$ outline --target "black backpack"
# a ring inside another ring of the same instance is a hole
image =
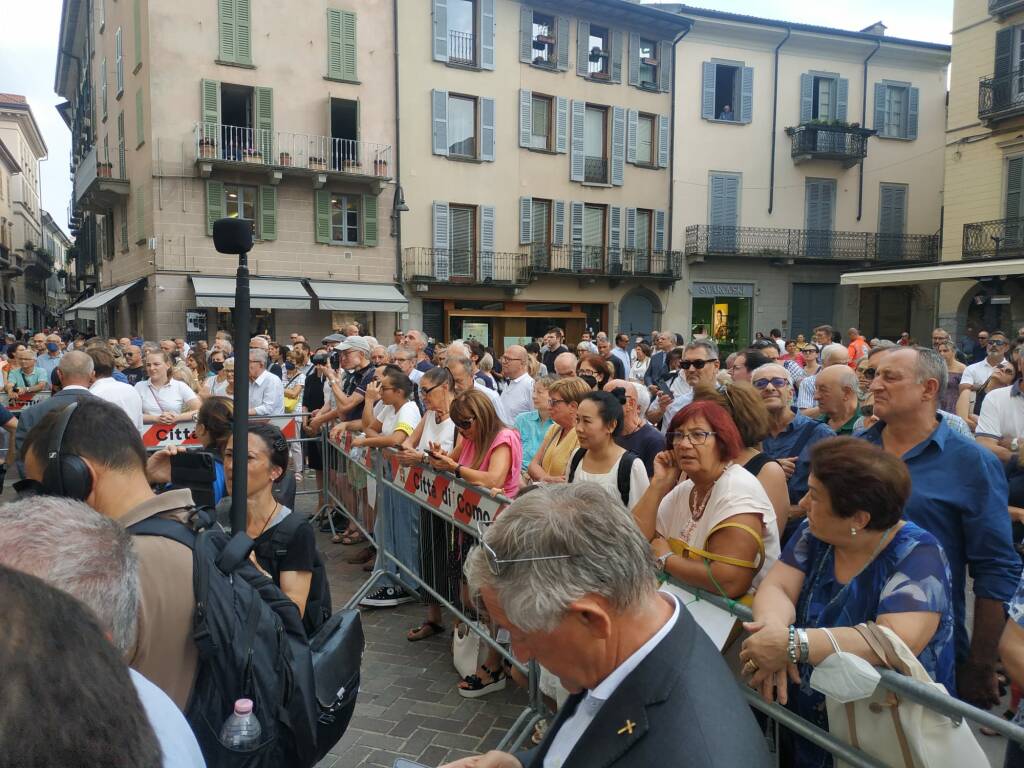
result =
[[[308,637],[312,638],[317,631],[332,616],[332,606],[330,590],[326,570],[320,552],[316,549],[310,588],[302,621]],[[298,529],[304,523],[304,518],[293,511],[271,529],[271,537],[258,542],[255,548],[258,561],[271,567],[267,569],[275,583],[279,583],[279,559],[286,554]]]
[[[631,485],[631,472],[634,461],[638,458],[636,454],[626,450],[621,456],[617,468],[617,486],[622,501],[628,510]],[[587,452],[585,448],[581,448],[572,457],[566,482],[572,483],[577,469],[581,463]]]

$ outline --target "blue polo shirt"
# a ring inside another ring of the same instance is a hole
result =
[[[969,642],[965,618],[965,570],[974,578],[973,589],[976,596],[1006,602],[1012,598],[1021,573],[1021,562],[1012,545],[1011,527],[1007,509],[1008,487],[1003,467],[993,453],[953,432],[942,419],[937,417],[938,425],[931,435],[901,456],[911,475],[912,491],[904,510],[904,517],[933,534],[943,547],[951,568],[954,610],[956,655],[958,664],[968,656]],[[880,422],[856,436],[881,447],[885,423]]]
[[[769,436],[764,439],[762,444],[763,452],[771,459],[781,459],[797,456],[796,467],[793,474],[787,481],[791,505],[796,505],[808,491],[809,461],[811,449],[815,443],[823,439],[835,437],[834,431],[825,424],[800,414],[795,407],[790,407],[795,416],[785,430],[775,437]]]

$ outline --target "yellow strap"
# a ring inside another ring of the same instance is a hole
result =
[[[750,534],[758,544],[759,562],[752,562],[713,553],[694,547],[679,539],[670,538],[668,542],[674,554],[693,559],[704,559],[759,571],[765,561],[765,550],[762,537],[754,530],[745,524],[726,521],[714,527],[709,533],[707,539],[711,538],[713,534],[725,528],[738,528]]]

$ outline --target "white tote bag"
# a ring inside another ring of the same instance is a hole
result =
[[[897,694],[879,685],[870,696],[846,703],[826,694],[829,729],[834,736],[895,768],[959,768],[988,765],[987,759],[966,722],[957,721]],[[913,678],[945,694],[945,687],[933,681],[911,650],[893,630],[873,623],[860,624],[856,628],[888,668]],[[836,759],[837,768],[847,768],[848,764]],[[837,657],[828,657],[838,661],[849,654],[837,653]]]
[[[453,632],[452,649],[454,666],[460,677],[464,678],[470,675],[475,675],[480,664],[486,660],[489,646],[483,642],[478,634],[470,629],[466,623],[462,621]],[[490,633],[486,625],[480,625],[481,629],[490,637]]]

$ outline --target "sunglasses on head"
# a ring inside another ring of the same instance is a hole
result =
[[[703,359],[701,360],[693,360],[695,361],[684,360],[680,362],[680,367],[684,370],[688,370],[692,367],[697,370],[701,370],[708,364],[715,362],[712,360]]]
[[[752,381],[753,386],[758,389],[765,389],[770,384],[776,389],[781,389],[789,385],[789,380],[782,377],[774,377],[770,378],[762,378]]]

